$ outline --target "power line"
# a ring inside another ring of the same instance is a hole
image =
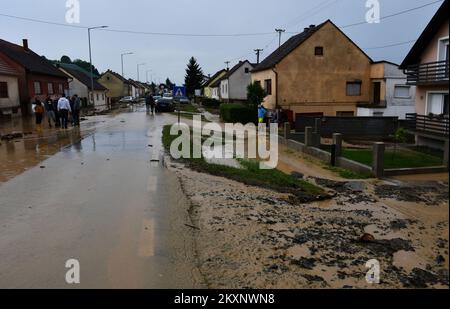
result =
[[[393,47],[398,46],[405,45],[416,42],[416,40],[410,40],[410,41],[395,43],[387,45],[374,47],[363,48],[363,49],[368,50],[380,49]]]
[[[137,34],[143,35],[164,36],[192,37],[239,37],[262,36],[272,35],[276,32],[254,33],[243,33],[221,34],[211,34],[201,33],[197,34],[191,33],[179,33],[157,32],[148,32],[128,30],[112,29],[102,29],[101,31],[120,33]],[[0,13],[0,16],[32,22],[73,28],[83,29],[87,29],[90,27],[85,26],[70,24],[54,22],[43,20],[12,15]]]
[[[337,2],[339,0],[327,0],[318,4],[317,6],[313,7],[294,19],[287,23],[284,27],[289,28],[290,28],[297,25],[301,22],[306,20],[316,15],[321,11]],[[302,18],[307,17],[304,19]]]

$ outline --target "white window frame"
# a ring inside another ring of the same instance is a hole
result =
[[[445,36],[447,37],[443,37],[439,38],[438,42],[437,53],[436,61],[440,61],[439,59],[441,51],[441,42],[445,40],[449,40],[449,36]]]
[[[397,84],[395,85],[394,86],[394,98],[399,99],[410,99],[412,98],[411,93],[411,86],[403,84]],[[395,91],[397,87],[404,88],[408,88],[409,91],[409,95],[407,96],[396,96],[395,93],[396,93]]]
[[[43,94],[42,89],[42,83],[39,81],[34,81],[33,84],[34,90],[34,94],[37,95],[41,95]],[[39,85],[39,93],[37,90],[36,85]]]
[[[425,110],[425,115],[429,115],[428,108],[430,94],[449,94],[449,91],[441,90],[443,91],[427,91],[426,93]],[[443,113],[443,110],[440,112]],[[442,107],[443,109],[443,106]]]

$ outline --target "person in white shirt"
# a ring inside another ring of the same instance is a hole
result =
[[[63,129],[67,129],[68,127],[68,120],[69,112],[71,112],[70,102],[69,101],[64,94],[63,94],[61,98],[58,100],[57,109],[58,107],[58,112],[60,115],[62,123],[61,126]]]

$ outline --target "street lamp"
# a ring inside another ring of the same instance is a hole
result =
[[[131,55],[134,53],[132,52],[129,52],[121,54],[121,61],[122,73],[122,77],[124,77],[124,61],[123,59],[125,55]]]
[[[140,66],[142,66],[146,64],[147,63],[140,63],[142,64],[137,64],[137,80],[140,81],[140,76],[139,78],[140,72]]]
[[[96,29],[103,29],[109,27],[107,26],[97,26],[99,27],[94,27],[88,28],[88,32],[89,50],[90,65],[91,83],[91,98],[92,98],[91,102],[93,103],[94,95],[93,97],[94,87],[94,83],[93,70],[92,61],[91,42],[91,38],[90,31]]]

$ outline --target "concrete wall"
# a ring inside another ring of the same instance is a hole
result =
[[[250,85],[252,80],[250,71],[254,68],[249,62],[246,62],[228,78],[228,100],[247,100],[247,89],[248,85]],[[248,73],[245,72],[246,68],[248,71]]]
[[[18,79],[17,77],[13,76],[4,75],[0,75],[0,82],[5,82],[7,83],[8,91],[8,98],[0,98],[0,110],[3,110],[4,113],[9,112],[12,108],[16,108],[20,106],[19,88]]]
[[[252,82],[260,81],[262,87],[264,88],[264,81],[267,80],[272,80],[272,95],[270,95],[266,96],[263,102],[263,105],[268,109],[272,109],[272,110],[276,108],[276,75],[274,71],[270,69],[271,70],[267,70],[251,73]]]
[[[369,102],[371,65],[371,60],[331,23],[327,23],[318,31],[280,62],[276,67],[279,79],[278,84],[279,103],[283,108],[290,109],[297,113],[312,113],[321,112],[325,115],[335,116],[337,112],[357,112],[356,104],[362,102]],[[346,96],[346,81],[362,80],[362,90],[360,96]],[[324,46],[324,56],[314,56],[315,46]]]

